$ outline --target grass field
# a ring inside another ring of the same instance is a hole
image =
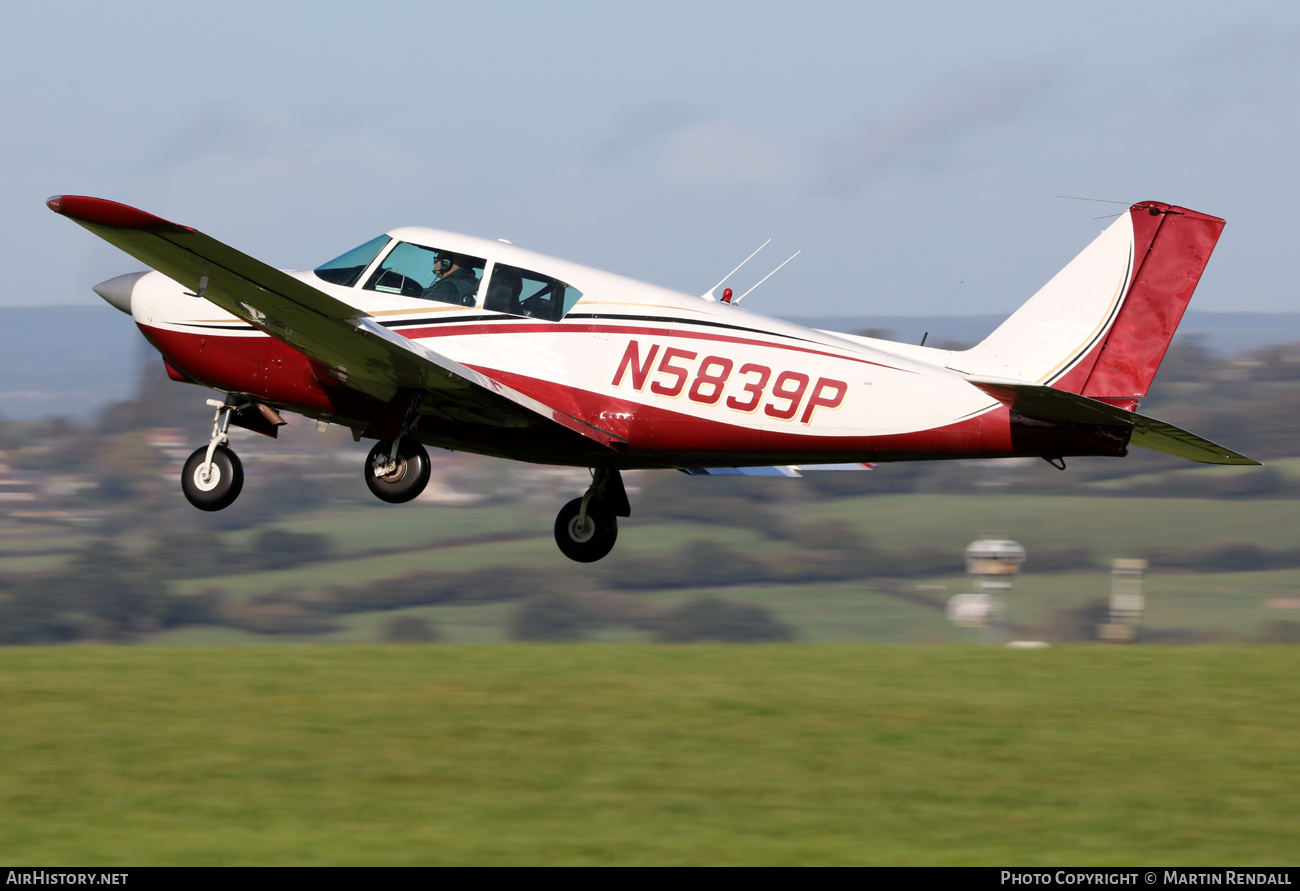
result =
[[[1060,647],[1032,652],[970,647],[716,646],[314,646],[159,648],[68,647],[0,650],[0,859],[45,865],[262,864],[983,864],[1295,865],[1300,858],[1299,648]]]
[[[852,522],[874,546],[887,550],[934,544],[957,554],[982,533],[1005,535],[1021,541],[1030,552],[1024,571],[1007,600],[1012,622],[1023,627],[1043,622],[1056,612],[1074,610],[1109,597],[1108,560],[1141,555],[1147,546],[1163,544],[1186,548],[1236,540],[1274,549],[1297,547],[1296,502],[1082,497],[913,495],[796,501],[786,507],[793,523],[830,517]],[[392,578],[420,570],[456,571],[503,565],[538,566],[583,581],[632,557],[661,556],[668,561],[699,539],[721,540],[742,553],[773,554],[793,545],[767,540],[755,529],[631,520],[622,523],[618,548],[599,568],[570,563],[557,553],[541,506],[525,505],[455,508],[418,505],[389,510],[369,507],[327,512],[277,525],[290,531],[326,533],[337,543],[336,559],[282,570],[184,580],[174,585],[183,594],[216,587],[237,598],[285,589],[306,590]],[[669,604],[703,594],[766,606],[806,643],[935,643],[962,639],[940,612],[895,596],[927,585],[929,598],[941,601],[970,588],[964,575],[944,578],[898,580],[893,594],[866,580],[790,585],[739,585],[722,590],[671,589],[637,595]],[[1300,618],[1300,610],[1266,606],[1300,597],[1300,569],[1208,574],[1156,570],[1147,578],[1147,626],[1161,630],[1177,629],[1223,640],[1250,640],[1270,621]],[[409,610],[436,623],[448,642],[490,642],[508,639],[513,605],[439,606]],[[1035,548],[1069,544],[1090,547],[1101,565],[1062,575],[1035,572]],[[330,639],[336,642],[377,641],[392,613],[348,615]],[[217,630],[181,629],[157,636],[158,643],[201,643],[232,639]],[[226,546],[239,549],[255,532],[229,534]],[[513,535],[503,541],[475,542],[475,535]],[[649,635],[618,631],[624,638],[646,639]],[[394,552],[374,556],[373,550],[388,547]]]
[[[1099,558],[1133,557],[1147,545],[1168,544],[1187,547],[1227,541],[1252,542],[1266,548],[1295,547],[1300,541],[1297,531],[1298,505],[1292,500],[1220,500],[1089,497],[903,495],[809,503],[805,508],[810,514],[843,518],[854,523],[879,546],[904,547],[924,542],[961,549],[984,533],[998,533],[1019,541],[1031,552],[1025,569],[1032,569],[1032,548],[1050,545],[1080,545],[1095,549]]]

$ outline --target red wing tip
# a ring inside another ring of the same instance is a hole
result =
[[[85,196],[57,195],[48,199],[45,204],[53,211],[82,223],[120,228],[155,231],[194,232],[192,228],[179,225],[130,206],[104,199]]]

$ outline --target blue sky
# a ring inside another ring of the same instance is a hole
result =
[[[775,240],[738,278],[742,288],[799,248],[803,253],[746,300],[748,307],[775,315],[930,314],[962,280],[948,313],[1009,312],[1079,251],[1121,206],[1057,199],[1055,195],[1170,201],[1227,218],[1228,226],[1192,307],[1204,310],[1300,311],[1289,258],[1300,228],[1294,216],[1300,143],[1300,5],[1283,3],[800,3],[425,3],[48,3],[10,12],[3,70],[0,221],[10,279],[0,298],[7,305],[94,303],[91,284],[140,265],[42,207],[52,193],[90,194],[122,201],[203,230],[279,267],[311,267],[394,225],[421,224],[493,237],[684,290],[702,293],[768,236]]]

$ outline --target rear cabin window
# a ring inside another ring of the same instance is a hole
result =
[[[484,303],[484,309],[520,316],[556,321],[561,320],[582,296],[580,291],[557,279],[532,271],[503,264],[496,264],[493,269]]]
[[[325,281],[348,287],[354,286],[367,266],[391,240],[388,235],[381,235],[315,269],[313,274]]]
[[[431,300],[460,306],[474,306],[486,263],[485,259],[410,243],[402,242],[396,245],[365,284],[365,290]]]

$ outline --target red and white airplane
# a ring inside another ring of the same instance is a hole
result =
[[[1225,223],[1218,218],[1158,202],[1136,203],[983,342],[967,350],[953,351],[815,330],[748,312],[730,300],[677,292],[496,241],[425,228],[396,228],[311,271],[279,271],[198,231],[115,202],[83,196],[57,196],[47,205],[156,270],[119,276],[94,287],[105,300],[132,316],[175,380],[222,390],[209,443],[190,456],[182,475],[183,494],[200,510],[222,510],[240,494],[244,472],[227,439],[231,423],[274,436],[284,410],[349,427],[356,439],[376,439],[363,474],[377,497],[396,504],[418,496],[430,476],[426,445],[532,462],[591,468],[592,486],[559,512],[555,540],[569,558],[589,563],[607,555],[630,508],[619,471],[634,468],[796,475],[801,467],[916,460],[1040,456],[1062,467],[1067,456],[1124,456],[1130,444],[1209,464],[1258,463],[1183,430],[1133,412],[1147,391]]]

